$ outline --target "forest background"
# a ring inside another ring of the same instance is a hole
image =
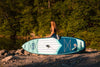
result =
[[[83,39],[86,43],[87,47],[96,48],[96,49],[100,49],[100,0],[0,0],[0,35],[2,35],[8,38],[8,37],[25,36],[30,36],[31,31],[32,32],[37,36],[45,36],[46,34],[50,34],[50,21],[53,20],[56,22],[57,26],[57,33],[61,36],[75,37],[78,38]]]

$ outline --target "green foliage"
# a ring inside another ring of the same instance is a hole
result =
[[[15,36],[17,35],[24,36],[28,35],[32,32],[33,32],[37,35],[41,36],[45,36],[45,35],[50,33],[50,21],[53,20],[56,22],[57,26],[58,34],[62,36],[70,36],[80,38],[86,41],[86,44],[91,47],[93,46],[94,47],[99,45],[100,44],[99,40],[100,42],[100,30],[100,0],[66,0],[26,0],[28,1],[24,0],[0,0],[0,34],[3,35]]]
[[[9,50],[15,50],[21,48],[22,44],[26,42],[26,40],[16,39],[15,40],[13,39],[14,40],[7,38],[0,38],[0,50],[4,49]]]

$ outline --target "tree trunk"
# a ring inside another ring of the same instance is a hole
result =
[[[48,0],[48,8],[50,8],[50,0]]]

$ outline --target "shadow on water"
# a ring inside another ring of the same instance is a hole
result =
[[[56,59],[56,61],[53,62],[54,59],[51,59],[51,58],[47,58],[47,61],[45,62],[45,61],[39,63],[32,63],[32,64],[24,65],[24,66],[18,66],[18,67],[100,67],[100,55],[96,56],[95,60],[97,60],[98,62],[95,61],[91,61],[91,59],[94,59],[94,58],[90,58],[90,57],[84,57],[84,53],[81,56],[73,57],[73,58],[70,58],[66,55],[66,56],[58,59]],[[74,54],[71,54],[70,56]],[[88,52],[86,54],[88,54]],[[92,52],[91,52],[92,53]],[[93,52],[94,53],[94,52]],[[90,54],[90,53],[89,54]],[[66,58],[67,58],[67,59]],[[69,58],[69,59],[68,58]]]
[[[4,49],[9,50],[13,50],[20,49],[22,45],[22,44],[26,42],[26,40],[20,39],[16,39],[4,38],[0,38],[0,50]]]

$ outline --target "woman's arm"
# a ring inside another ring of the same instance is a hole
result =
[[[45,37],[51,37],[54,33],[54,24],[55,23],[51,22],[51,34],[48,36]]]
[[[51,37],[54,33],[54,24],[55,23],[51,22],[51,34],[49,36]]]

